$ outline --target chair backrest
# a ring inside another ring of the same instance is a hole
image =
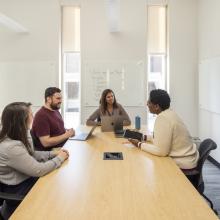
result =
[[[199,159],[197,167],[198,171],[201,171],[205,161],[209,155],[211,150],[213,150],[217,148],[217,146],[215,142],[211,139],[204,139],[206,140],[202,141],[200,145],[198,151],[199,149]]]
[[[202,173],[202,169],[205,161],[209,155],[211,150],[213,150],[217,148],[217,144],[211,139],[204,139],[206,140],[202,141],[200,145],[198,151],[199,149],[199,156],[200,154],[198,162],[197,169],[199,173],[199,177],[198,186],[199,188],[199,185],[203,185],[204,183],[203,184]],[[201,189],[202,192],[205,189]],[[204,186],[200,186],[203,188],[204,188]]]

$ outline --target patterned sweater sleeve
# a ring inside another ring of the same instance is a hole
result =
[[[86,125],[93,126],[97,124],[99,122],[100,118],[100,109],[99,108],[95,110],[96,111],[91,114],[93,115],[89,115],[91,116],[87,119],[86,124]]]
[[[50,159],[54,158],[56,155],[56,153],[52,151],[34,151],[33,157],[38,161],[43,162],[41,161],[45,162],[49,160]]]
[[[131,123],[131,121],[127,113],[123,107],[119,104],[118,103],[120,114],[123,118],[124,119],[123,124],[125,126],[129,126]]]
[[[55,157],[52,159],[45,162],[40,162],[35,159],[33,155],[32,157],[25,148],[26,147],[18,146],[13,146],[8,153],[8,160],[7,165],[13,168],[18,171],[30,176],[39,177],[44,175],[59,167],[60,167],[64,160],[60,157],[59,156]],[[44,152],[41,157],[45,159],[46,154]]]

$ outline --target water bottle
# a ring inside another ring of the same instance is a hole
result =
[[[141,118],[138,116],[136,116],[135,119],[135,129],[140,130],[141,126]]]

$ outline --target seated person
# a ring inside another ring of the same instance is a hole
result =
[[[147,136],[147,141],[151,141],[153,144],[138,141],[133,139],[130,140],[134,145],[145,151],[158,156],[170,156],[182,170],[184,173],[184,170],[190,170],[196,168],[199,157],[199,153],[186,127],[183,122],[174,111],[170,109],[170,98],[167,92],[163,90],[157,89],[151,91],[147,105],[151,113],[158,115],[155,122],[153,136]]]
[[[53,148],[58,147],[62,147],[68,139],[70,137],[74,136],[76,132],[72,129],[74,128],[68,129],[66,130],[64,127],[64,123],[61,115],[59,111],[62,101],[61,90],[58,88],[54,87],[50,87],[45,90],[45,104],[36,114],[34,118],[31,134],[33,138],[35,148],[38,150],[50,150]]]
[[[127,126],[131,124],[130,118],[129,117],[127,113],[122,106],[118,103],[117,102],[114,94],[112,90],[111,89],[107,89],[103,91],[102,94],[100,101],[100,105],[98,109],[88,118],[86,124],[88,125],[92,125],[92,126],[97,124],[100,125],[101,123],[101,116],[122,116],[123,120],[124,118],[123,125],[126,126]]]
[[[2,124],[2,128],[0,132],[0,179],[1,189],[3,192],[21,195],[26,195],[31,188],[36,183],[38,177],[42,176],[52,171],[61,166],[62,163],[70,156],[66,150],[62,150],[55,152],[34,151],[34,150],[30,135],[28,137],[28,131],[31,126],[33,118],[30,103],[16,102],[6,106],[3,111],[1,120]],[[19,204],[19,202],[5,200],[1,208],[1,213],[5,219],[8,219]]]

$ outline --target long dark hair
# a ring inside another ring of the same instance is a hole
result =
[[[114,97],[113,108],[118,108],[118,106],[115,96],[114,92],[110,89],[105,89],[102,93],[100,101],[100,108],[102,113],[103,113],[104,115],[107,110],[107,106],[106,97],[108,93],[112,93]]]
[[[34,153],[28,140],[27,132],[28,128],[27,125],[29,114],[29,108],[31,105],[31,103],[19,102],[15,102],[6,106],[3,111],[2,114],[1,120],[2,128],[0,132],[0,142],[2,142],[7,137],[13,140],[18,140],[22,142],[25,146],[30,155],[31,154]]]

